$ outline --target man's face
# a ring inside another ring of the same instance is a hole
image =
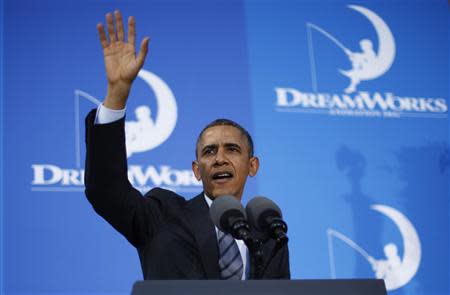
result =
[[[211,127],[205,130],[197,146],[197,160],[192,162],[192,168],[195,175],[198,180],[202,180],[205,193],[211,198],[215,198],[222,195],[232,195],[241,200],[247,176],[255,176],[259,166],[259,160],[255,157],[250,157],[248,141],[241,131],[233,126],[221,125]]]

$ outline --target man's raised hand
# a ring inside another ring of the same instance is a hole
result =
[[[106,25],[109,39],[106,34],[105,29],[102,23],[97,24],[98,32],[103,51],[108,83],[107,95],[103,103],[106,107],[113,109],[122,109],[125,107],[131,86],[139,71],[143,66],[148,49],[149,38],[145,37],[142,41],[140,46],[140,50],[137,56],[135,50],[135,22],[134,17],[130,16],[128,20],[128,37],[126,42],[122,17],[119,10],[114,12],[115,22],[115,28],[114,26],[113,15],[110,13],[106,14]]]

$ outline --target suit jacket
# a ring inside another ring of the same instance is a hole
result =
[[[125,146],[124,119],[108,124],[94,125],[95,109],[88,114],[86,121],[86,162],[85,177],[86,195],[96,212],[100,215],[125,237],[138,251],[144,279],[220,279],[218,245],[215,228],[209,215],[209,208],[202,193],[190,200],[186,200],[173,192],[159,188],[152,189],[144,197],[129,183],[127,175],[127,162]],[[288,249],[285,245],[271,261],[265,273],[263,278],[290,278]],[[273,241],[267,241],[263,246],[266,261],[268,260],[274,245]]]

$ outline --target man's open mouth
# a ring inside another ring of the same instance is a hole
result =
[[[230,172],[217,172],[213,174],[212,177],[213,180],[224,180],[231,179],[233,176],[234,175]]]

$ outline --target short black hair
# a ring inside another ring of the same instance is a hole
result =
[[[254,146],[252,138],[248,131],[246,129],[236,122],[232,120],[224,118],[220,118],[211,122],[203,128],[198,137],[196,143],[195,153],[197,158],[197,148],[202,136],[206,130],[212,127],[217,126],[231,126],[237,128],[241,133],[247,139],[249,150],[249,157],[253,157],[254,155]]]

